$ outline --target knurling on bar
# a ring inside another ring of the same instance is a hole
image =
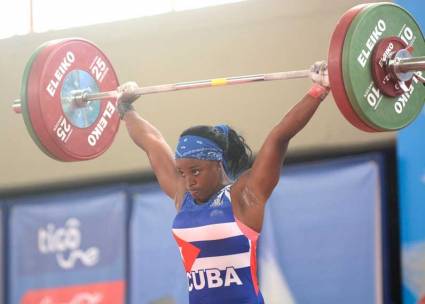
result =
[[[212,79],[175,83],[143,87],[139,87],[134,90],[134,94],[139,96],[143,95],[175,91],[222,86],[227,85],[231,85],[244,84],[254,82],[265,81],[282,80],[302,78],[308,78],[311,70],[299,70],[297,71],[278,72],[274,73],[239,76]],[[87,102],[91,100],[96,100],[108,98],[115,98],[119,97],[119,91],[115,90],[113,91],[90,93],[86,92],[74,95],[74,100],[77,102]]]

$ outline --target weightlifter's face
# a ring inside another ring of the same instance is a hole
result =
[[[202,160],[186,158],[176,160],[176,167],[180,177],[184,179],[186,189],[198,203],[205,202],[217,191],[221,188],[222,165],[217,161]]]

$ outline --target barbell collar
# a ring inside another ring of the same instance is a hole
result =
[[[420,57],[402,58],[398,58],[394,60],[390,61],[389,66],[395,73],[403,73],[410,72],[425,71],[425,55]]]

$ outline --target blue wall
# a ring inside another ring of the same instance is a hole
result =
[[[274,293],[280,293],[283,287],[274,286],[269,288],[266,284],[276,285],[276,275],[271,278],[267,277],[277,265],[281,270],[281,282],[285,281],[288,292],[295,303],[343,303],[347,304],[370,303],[382,303],[378,300],[383,297],[383,269],[384,253],[382,231],[382,217],[383,211],[379,160],[367,159],[355,159],[349,160],[328,162],[307,166],[296,166],[286,169],[268,204],[264,230],[262,234],[263,240],[260,247],[260,269],[264,272],[261,276],[267,298],[280,299],[282,295],[274,296]]]
[[[425,138],[424,134],[425,126],[425,110],[423,109],[418,118],[409,126],[398,133],[397,141],[398,176],[400,211],[401,239],[401,244],[403,302],[405,304],[416,304],[421,299],[425,299],[425,189]],[[419,0],[398,0],[397,3],[407,9],[421,26],[422,32],[425,30],[425,9],[424,2]]]

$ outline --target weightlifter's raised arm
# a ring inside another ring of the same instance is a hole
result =
[[[132,102],[139,97],[131,93],[133,86],[137,88],[137,84],[131,82],[123,85],[120,89],[123,93],[120,98],[118,109],[119,110],[121,119],[125,122],[128,132],[134,143],[145,151],[149,159],[151,167],[155,174],[162,189],[170,198],[175,199],[177,186],[177,174],[175,164],[174,155],[170,147],[163,137],[159,130],[149,122],[140,116],[133,108]]]

